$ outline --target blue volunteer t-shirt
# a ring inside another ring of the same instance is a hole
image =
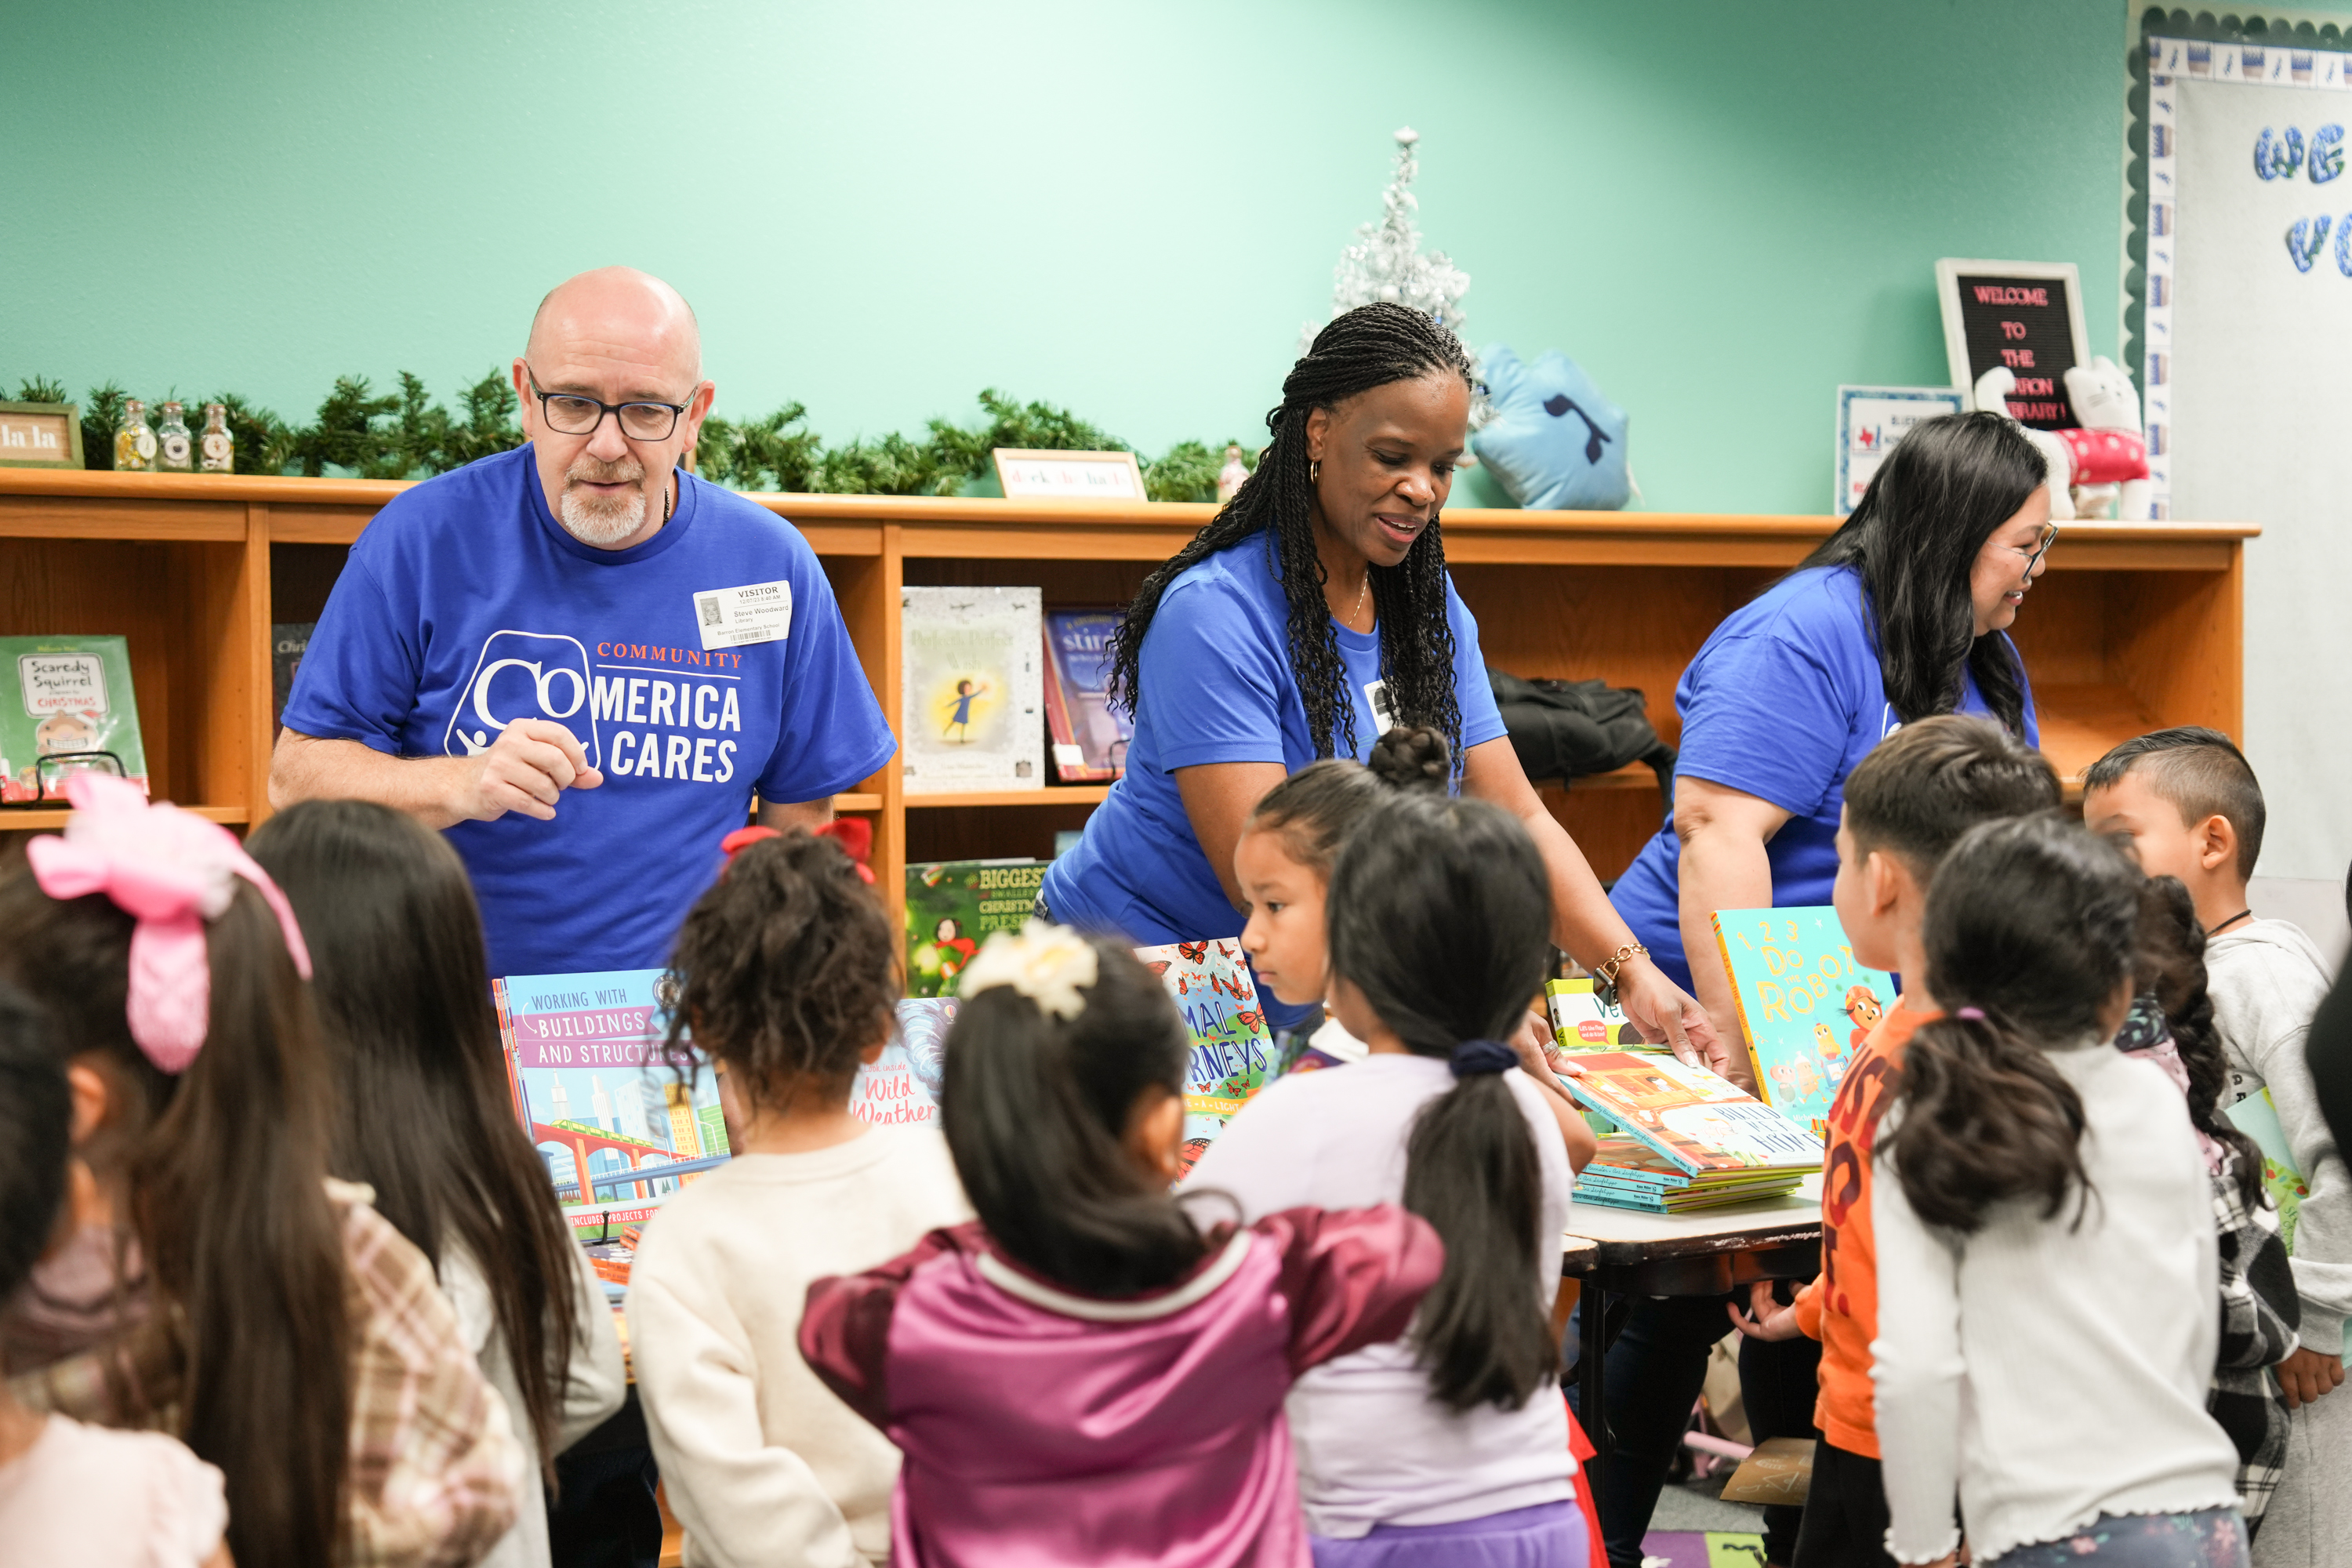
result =
[[[282,718],[288,728],[314,738],[357,741],[388,755],[458,757],[485,750],[511,721],[540,717],[566,725],[604,779],[600,788],[565,790],[551,823],[517,813],[446,830],[470,872],[483,913],[493,975],[653,967],[664,963],[683,916],[717,871],[721,837],[745,824],[751,796],[790,804],[825,798],[875,773],[896,744],[856,656],[824,573],[803,535],[761,506],[681,472],[676,514],[653,538],[617,552],[579,542],[550,514],[528,445],[420,484],[390,501],[354,543],[302,661]],[[727,603],[772,605],[788,593],[789,614],[767,618],[785,635],[740,646],[705,647],[704,621],[720,617],[697,597],[755,585],[765,591]]]
[[[1200,561],[1170,584],[1146,636],[1140,656],[1140,700],[1125,773],[1089,820],[1081,841],[1049,868],[1042,890],[1055,920],[1147,945],[1237,936],[1246,920],[1229,901],[1192,827],[1172,773],[1176,769],[1208,763],[1277,763],[1293,773],[1317,758],[1290,656],[1286,598],[1266,536],[1258,534]],[[1454,681],[1465,749],[1506,735],[1485,671],[1475,624],[1448,579],[1446,609],[1455,646]],[[1377,631],[1360,634],[1334,622],[1356,716],[1353,757],[1360,762],[1390,723]],[[1276,1027],[1295,1025],[1309,1010],[1286,1008],[1268,994],[1260,998]]]
[[[1761,798],[1792,814],[1767,844],[1774,907],[1827,905],[1834,883],[1843,780],[1863,757],[1902,724],[1886,699],[1859,574],[1849,566],[1796,572],[1725,620],[1706,640],[1677,685],[1675,701],[1684,722],[1676,775],[1696,777]],[[1661,968],[1687,989],[1691,983],[1678,922],[1678,840],[1670,824],[1649,842],[1611,891],[1612,902]],[[1971,675],[1966,677],[1958,711],[1990,716]],[[2029,686],[2025,687],[2024,741],[2038,747],[2038,723]]]

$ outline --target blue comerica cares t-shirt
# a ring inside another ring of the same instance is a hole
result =
[[[1835,878],[1843,780],[1863,757],[1902,725],[1886,697],[1858,573],[1848,566],[1796,572],[1727,618],[1706,641],[1677,685],[1675,701],[1684,724],[1676,772],[1759,797],[1792,814],[1767,845],[1774,907],[1827,905]],[[1611,891],[1612,902],[1662,968],[1686,987],[1691,984],[1678,921],[1678,840],[1670,824],[1651,840]],[[1971,676],[1967,676],[1958,711],[1990,716]],[[2038,747],[2038,724],[2029,687],[2025,689],[2024,740]]]
[[[802,534],[763,508],[681,472],[676,514],[652,539],[619,552],[578,542],[549,512],[528,445],[423,483],[391,500],[354,544],[300,666],[283,718],[287,728],[315,738],[352,740],[395,756],[461,756],[485,750],[509,721],[541,717],[567,726],[604,778],[599,789],[564,791],[551,823],[516,814],[447,830],[470,871],[482,909],[494,975],[639,968],[663,964],[684,914],[715,875],[722,836],[745,823],[751,797],[791,803],[820,799],[852,786],[883,766],[896,744],[855,654],[825,574]],[[696,596],[739,587],[783,585],[791,596],[786,636],[745,646],[706,647]]]
[[[1317,758],[1289,651],[1286,601],[1265,535],[1256,535],[1200,561],[1170,584],[1146,636],[1140,656],[1140,700],[1125,773],[1089,820],[1083,839],[1048,870],[1042,889],[1055,920],[1149,945],[1238,935],[1245,921],[1228,900],[1184,813],[1173,770],[1206,763],[1277,763],[1293,773]],[[1486,674],[1475,624],[1448,580],[1446,606],[1455,645],[1454,679],[1465,749],[1506,735]],[[1356,714],[1354,758],[1362,760],[1391,721],[1374,708],[1386,709],[1378,636],[1334,624]],[[1278,1025],[1290,1014],[1269,995],[1261,998]]]

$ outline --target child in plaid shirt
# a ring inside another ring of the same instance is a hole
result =
[[[328,1097],[331,1082],[304,983],[310,960],[284,897],[227,831],[113,779],[85,773],[68,785],[75,813],[65,836],[33,839],[23,868],[0,880],[0,971],[53,1018],[72,1090],[74,1147],[125,1236],[114,1256],[141,1259],[139,1275],[116,1281],[119,1308],[104,1340],[16,1378],[11,1389],[26,1405],[85,1420],[171,1431],[223,1475],[230,1552],[244,1563],[434,1564],[474,1563],[513,1522],[520,1457],[501,1405],[480,1376],[427,1260],[369,1206],[366,1191],[327,1179]]]

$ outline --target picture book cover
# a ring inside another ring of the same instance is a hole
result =
[[[2297,1167],[2267,1085],[2224,1109],[2223,1113],[2236,1128],[2257,1144],[2263,1155],[2263,1185],[2276,1205],[2283,1245],[2292,1253],[2301,1202],[2308,1195],[2308,1184]]]
[[[1109,643],[1123,617],[1113,609],[1055,608],[1044,612],[1044,638],[1046,667],[1044,692],[1055,777],[1064,784],[1111,781],[1122,775],[1133,728],[1130,717],[1111,708],[1108,695]]]
[[[859,1119],[877,1125],[928,1125],[935,1123],[943,1073],[945,1040],[959,1005],[954,998],[903,999],[897,1004],[897,1028],[877,1062],[861,1066],[852,1085],[850,1110]]]
[[[1038,588],[908,586],[902,590],[902,681],[901,764],[908,795],[1044,788],[1042,592]]]
[[[650,969],[505,977],[492,985],[517,1114],[545,1165],[563,1212],[604,1279],[625,1286],[639,1226],[680,1185],[730,1158],[730,1143],[714,1074],[699,1064],[688,1074],[659,1058],[668,1026],[665,972]]]
[[[1275,1076],[1275,1048],[1244,955],[1237,941],[1227,939],[1139,948],[1136,954],[1160,977],[1182,1014],[1192,1042],[1187,1074],[1183,1168],[1186,1173],[1225,1124],[1263,1084]]]
[[[282,713],[290,695],[291,686],[317,623],[276,623],[271,626],[273,695],[273,732],[282,728]]]
[[[1614,1001],[1602,1002],[1591,977],[1551,980],[1546,984],[1546,1001],[1556,1041],[1561,1050],[1579,1053],[1595,1050],[1666,1050],[1664,1046],[1653,1046],[1643,1040],[1636,1027]]]
[[[1790,1121],[1822,1136],[1835,1093],[1855,1052],[1897,996],[1892,976],[1857,964],[1832,907],[1807,907],[1717,910],[1712,919],[1731,980],[1751,1063],[1764,1100]]]
[[[126,777],[145,788],[149,781],[125,637],[119,636],[0,637],[0,668],[5,668],[7,688],[0,697],[0,803],[24,804],[63,799],[65,779],[74,771],[94,770]]]
[[[1712,1072],[1685,1065],[1669,1055],[1604,1052],[1580,1056],[1581,1076],[1560,1080],[1578,1102],[1601,1115],[1691,1175],[1749,1168],[1805,1172],[1819,1168],[1824,1156],[1819,1138]]]
[[[909,864],[906,869],[907,991],[911,998],[953,996],[955,979],[988,934],[998,930],[1018,931],[1031,916],[1048,862],[1010,858]]]

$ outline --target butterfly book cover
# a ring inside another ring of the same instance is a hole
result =
[[[1132,732],[1132,719],[1113,708],[1108,698],[1109,645],[1123,617],[1114,609],[1055,609],[1044,612],[1044,642],[1046,665],[1044,693],[1055,778],[1063,784],[1114,781],[1123,773]]]
[[[1711,1072],[1682,1064],[1670,1055],[1601,1052],[1580,1056],[1582,1076],[1560,1079],[1573,1098],[1691,1175],[1747,1169],[1802,1173],[1820,1168],[1824,1156],[1822,1142],[1801,1126]]]
[[[1763,1100],[1789,1119],[1822,1137],[1837,1089],[1855,1053],[1896,998],[1893,977],[1856,963],[1834,910],[1825,905],[1776,909],[1725,910],[1713,914],[1714,928],[1733,986],[1748,1052]]]
[[[730,1149],[715,1077],[707,1065],[696,1064],[690,1075],[662,1058],[668,1025],[666,972],[648,969],[506,977],[493,981],[493,994],[516,1113],[547,1170],[566,1218],[607,1283],[625,1286],[637,1228],[682,1184],[729,1159]]]
[[[1000,930],[1019,931],[1031,916],[1048,863],[1039,860],[1007,858],[909,864],[906,868],[904,911],[907,948],[907,987],[909,996],[923,998],[954,996],[957,977],[989,933]]]
[[[953,1022],[959,1002],[951,997],[902,999],[896,1005],[896,1027],[877,1061],[860,1066],[852,1085],[849,1110],[861,1120],[875,1125],[930,1125],[936,1123],[943,1071],[946,1037]]]
[[[1186,1110],[1182,1166],[1186,1173],[1225,1124],[1276,1071],[1274,1045],[1246,960],[1237,941],[1227,939],[1137,948],[1137,956],[1161,979],[1182,1016],[1192,1041],[1185,1089]]]
[[[908,795],[1044,788],[1043,645],[1041,591],[1034,587],[949,587],[922,585],[902,589],[903,700],[900,761]]]
[[[62,799],[66,779],[75,771],[96,771],[124,777],[146,788],[148,775],[126,638],[118,636],[0,637],[0,677],[7,685],[0,699],[0,801],[12,805]]]

